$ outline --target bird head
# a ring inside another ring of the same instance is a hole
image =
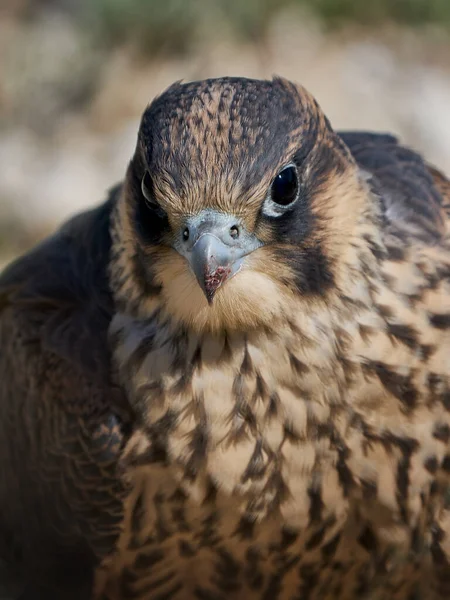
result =
[[[119,266],[112,279],[116,295],[131,310],[147,317],[157,308],[179,323],[198,331],[247,330],[271,325],[295,303],[324,301],[339,285],[357,224],[365,208],[365,193],[355,164],[345,145],[335,133],[316,102],[306,90],[281,78],[265,81],[236,78],[223,78],[183,84],[177,82],[150,104],[142,117],[136,149],[128,169],[117,211],[115,233],[115,259]]]

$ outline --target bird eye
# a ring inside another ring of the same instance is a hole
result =
[[[151,208],[155,208],[158,206],[154,199],[154,195],[153,184],[152,179],[148,171],[146,171],[142,179],[141,184],[141,190],[145,200],[146,204]]]
[[[288,166],[281,171],[274,179],[271,188],[271,198],[273,202],[279,205],[286,206],[292,203],[298,195],[299,185],[297,174],[294,166]]]

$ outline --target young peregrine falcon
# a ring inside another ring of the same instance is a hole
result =
[[[136,149],[122,185],[116,187],[105,204],[68,222],[60,231],[9,267],[0,278],[0,553],[20,566],[26,583],[23,600],[125,600],[350,600],[354,599],[441,600],[450,596],[450,517],[447,491],[450,461],[450,181],[390,135],[335,132],[315,101],[305,89],[278,77],[270,81],[224,78],[171,86],[143,114]]]

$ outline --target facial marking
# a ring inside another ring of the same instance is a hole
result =
[[[134,260],[140,262],[141,281],[153,282],[144,290],[141,286],[142,301],[147,292],[159,289],[167,310],[186,324],[202,323],[205,327],[240,326],[247,320],[248,325],[266,321],[275,309],[290,303],[293,295],[323,297],[335,281],[339,251],[333,254],[335,232],[328,212],[341,200],[332,197],[334,180],[354,167],[317,104],[305,90],[281,79],[265,81],[225,78],[173,86],[149,106],[142,119],[137,149],[129,168],[126,200],[131,218],[130,228],[137,231]],[[345,209],[347,230],[338,233],[346,241],[358,214]],[[349,191],[357,187],[356,178],[347,180]],[[274,304],[270,296],[275,287],[278,296]],[[257,274],[251,272],[256,264],[261,265]],[[186,259],[179,263],[174,252]],[[250,289],[254,280],[258,282],[256,289]],[[252,260],[255,253],[261,258]]]

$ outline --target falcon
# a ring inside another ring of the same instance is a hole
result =
[[[149,105],[142,117],[135,150],[122,183],[113,188],[106,203],[73,218],[56,233],[8,267],[0,278],[0,554],[20,571],[24,587],[22,600],[229,600],[350,600],[354,599],[439,600],[450,596],[450,448],[450,181],[392,135],[363,132],[335,132],[312,96],[303,88],[279,77],[267,82],[233,77],[172,85]]]

